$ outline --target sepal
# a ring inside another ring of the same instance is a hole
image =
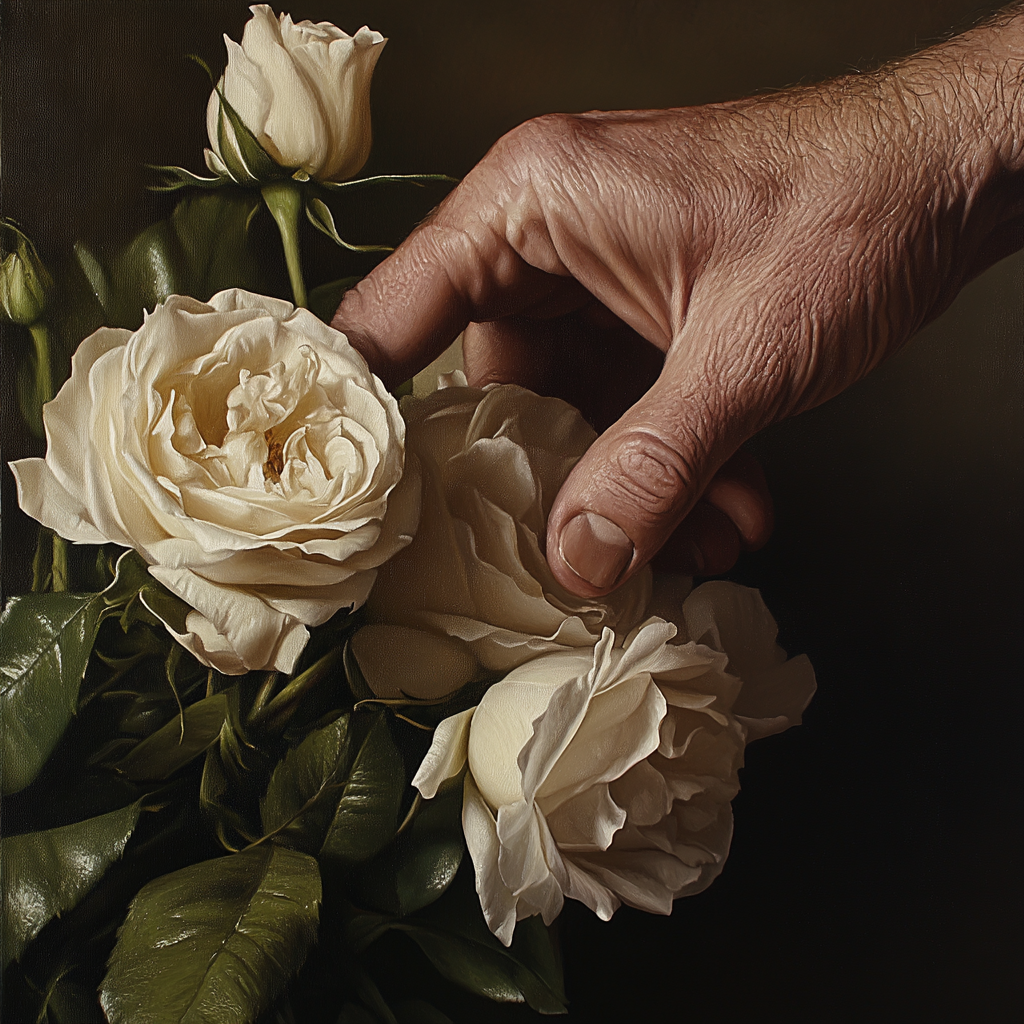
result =
[[[338,232],[330,209],[322,200],[314,196],[307,196],[305,208],[307,217],[312,225],[340,246],[353,252],[392,252],[394,247],[383,245],[360,245],[349,243],[342,238]]]
[[[217,176],[210,178],[203,177],[178,166],[168,165],[146,165],[148,169],[159,173],[161,177],[157,183],[148,186],[150,191],[169,192],[188,187],[211,188],[218,188],[233,181],[224,167],[222,172],[211,166],[210,156],[217,160],[216,155],[211,150],[206,150],[208,164]]]

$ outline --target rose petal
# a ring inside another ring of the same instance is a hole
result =
[[[405,627],[371,623],[359,630],[352,639],[352,649],[369,686],[378,697],[387,698],[410,697],[418,699],[437,699],[458,690],[475,676],[479,667],[471,652],[459,640]]]
[[[476,787],[471,776],[467,775],[464,786],[463,827],[468,849],[474,866],[476,886],[484,916],[489,928],[506,947],[510,946],[517,917],[517,900],[502,879],[498,867],[500,847],[495,819]]]
[[[88,512],[78,500],[64,489],[42,459],[32,458],[9,463],[16,480],[19,506],[29,515],[64,538],[79,543],[103,544],[111,540],[98,530],[88,518]]]
[[[441,721],[435,730],[431,745],[412,781],[411,785],[419,790],[424,799],[432,799],[443,782],[458,775],[465,765],[468,757],[468,741],[471,723],[475,709],[471,708]]]
[[[269,606],[254,595],[213,584],[186,568],[173,569],[155,565],[150,567],[150,574],[207,619],[232,650],[245,670],[272,667],[289,674],[308,636],[304,626]],[[210,635],[204,626],[199,635]]]

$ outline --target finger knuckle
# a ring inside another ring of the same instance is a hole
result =
[[[558,161],[564,161],[565,153],[573,151],[582,131],[582,120],[576,115],[556,113],[533,118],[521,124],[502,137],[488,156],[507,169],[520,169],[526,179],[539,166],[549,166]]]
[[[675,444],[666,439],[647,432],[637,432],[630,435],[619,445],[612,461],[612,475],[608,478],[611,489],[618,492],[618,498],[633,507],[648,524],[679,512],[693,476],[692,465]]]

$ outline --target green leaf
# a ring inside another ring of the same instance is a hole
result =
[[[496,1001],[525,1002],[540,1013],[557,1014],[566,1013],[564,986],[560,964],[549,931],[538,916],[517,923],[511,948],[504,947],[488,930],[475,893],[471,872],[465,870],[443,899],[414,917],[394,923],[391,927],[408,933],[440,972],[450,980],[475,993]]]
[[[227,850],[236,852],[253,842],[256,837],[252,835],[245,815],[235,807],[232,798],[232,786],[224,766],[223,756],[217,746],[212,746],[207,752],[200,784],[199,800],[200,808],[212,826],[218,842]],[[224,723],[220,739],[224,745],[224,732],[230,729],[229,723]]]
[[[353,978],[357,993],[364,1003],[374,1013],[374,1019],[385,1024],[398,1024],[394,1015],[369,973],[357,962],[352,962],[348,966]]]
[[[168,221],[162,220],[147,227],[134,238],[114,263],[112,277],[115,285],[116,317],[119,323],[133,326],[141,321],[144,310],[150,310],[173,294],[187,294],[191,284],[180,245]]]
[[[52,593],[26,595],[10,599],[0,619],[0,764],[2,768],[2,793],[7,795],[24,789],[37,775],[64,732],[75,711],[79,689],[95,639],[103,604],[99,596]]]
[[[332,821],[320,853],[321,860],[354,863],[369,860],[394,837],[406,783],[402,757],[391,738],[386,715],[372,715],[372,724],[361,743],[351,742],[354,754],[343,778],[339,780],[340,797],[337,801]]]
[[[465,850],[461,818],[463,795],[462,777],[446,783],[435,798],[423,803],[411,822],[381,854],[372,861],[356,880],[353,899],[359,906],[391,914],[408,915],[429,905],[445,892],[455,877]]]
[[[258,268],[247,239],[247,226],[260,197],[237,190],[225,190],[220,192],[187,195],[177,204],[169,219],[154,223],[139,233],[113,263],[111,276],[116,286],[116,319],[120,325],[133,329],[141,323],[143,309],[152,309],[172,294],[187,294],[204,301],[217,291],[230,287],[255,287],[259,283]]]
[[[391,738],[384,715],[374,715],[368,730],[359,715],[358,728],[348,714],[311,733],[280,762],[271,778],[261,808],[264,831],[326,859],[349,863],[370,859],[394,836],[404,788],[404,772],[400,755]]]
[[[74,245],[77,262],[87,282],[87,290],[101,309],[100,323],[135,330],[141,325],[144,311],[164,301],[171,294],[188,294],[204,302],[217,291],[233,287],[263,291],[263,275],[248,236],[248,224],[261,203],[258,192],[232,188],[183,196],[169,218],[150,224],[104,266],[81,242]]]
[[[234,287],[260,291],[263,286],[260,263],[248,238],[248,224],[261,205],[260,193],[242,189],[226,189],[215,193],[189,194],[177,204],[171,216],[171,224],[185,258],[190,282],[188,294],[205,301],[216,292]]]
[[[274,835],[310,853],[318,852],[329,827],[333,805],[341,781],[348,752],[350,716],[344,715],[329,724],[312,732],[279,762],[272,775],[261,804],[261,817],[265,835]]]
[[[51,918],[72,909],[121,855],[139,817],[140,801],[129,806],[91,819],[57,828],[0,839],[0,861],[3,877],[2,951],[4,968],[13,959],[19,959],[29,943]]]
[[[358,283],[361,278],[357,276],[352,276],[331,281],[312,289],[309,294],[309,309],[320,319],[324,322],[330,324],[345,292]]]
[[[382,245],[358,245],[352,244],[342,239],[336,228],[332,214],[329,208],[322,200],[314,196],[309,196],[306,203],[306,211],[307,217],[312,225],[340,246],[351,251],[360,252],[392,252],[394,247]]]
[[[135,897],[120,932],[99,997],[111,1024],[245,1024],[254,1020],[282,990],[289,977],[301,966],[317,933],[321,883],[316,861],[306,854],[269,844],[243,852],[192,865],[148,883]]]
[[[64,975],[51,982],[36,1020],[38,1024],[106,1024],[101,1010],[96,999],[94,991]]]
[[[525,1002],[540,1013],[559,1014],[567,1012],[564,1002],[545,981],[519,962],[495,940],[490,943],[412,923],[394,926],[408,933],[443,976],[473,993],[498,1002]],[[525,930],[526,922],[520,922],[516,931]]]
[[[256,841],[261,833],[259,826],[259,801],[274,762],[266,750],[251,740],[244,724],[243,689],[248,689],[259,680],[251,676],[225,691],[228,699],[228,714],[221,730],[219,741],[208,750],[199,795],[200,807],[210,820],[218,839],[226,849],[237,850]]]
[[[154,626],[167,625],[177,633],[186,632],[186,618],[191,610],[190,606],[157,581],[149,572],[149,565],[137,551],[128,548],[119,556],[116,563],[114,579],[101,595],[105,606],[110,612],[122,607],[121,622],[122,629],[126,632],[137,622],[142,621]]]
[[[349,946],[358,952],[362,952],[378,938],[391,928],[396,919],[392,916],[358,909],[350,906],[344,927],[345,933],[345,939]]]
[[[105,316],[109,317],[112,305],[109,279],[99,261],[83,242],[77,240],[73,247],[76,260],[86,279],[91,293],[101,308]]]
[[[185,708],[181,716],[174,719],[136,745],[127,755],[113,766],[134,781],[145,780],[164,780],[207,750],[218,739],[228,713],[228,693],[222,692],[205,698]]]

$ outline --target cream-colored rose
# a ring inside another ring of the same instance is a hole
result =
[[[413,544],[382,568],[366,608],[369,624],[353,639],[354,651],[371,686],[381,696],[435,697],[456,689],[480,669],[506,671],[546,650],[595,645],[604,626],[625,634],[644,617],[651,591],[650,572],[645,570],[609,597],[589,600],[572,595],[555,581],[544,555],[544,534],[548,513],[562,482],[596,436],[577,410],[561,400],[543,397],[511,384],[481,390],[459,385],[444,387],[423,399],[403,398],[409,450],[417,455],[423,472],[423,509],[420,528]]]
[[[410,541],[418,516],[419,487],[414,465],[403,476],[405,428],[397,404],[343,335],[285,301],[230,289],[205,302],[174,295],[147,317],[139,331],[102,328],[84,341],[75,355],[71,377],[44,411],[48,448],[46,458],[13,463],[22,509],[62,536],[82,544],[111,542],[136,548],[150,565],[150,573],[195,609],[178,639],[202,661],[230,675],[268,667],[290,672],[308,637],[306,626],[321,624],[342,607],[364,602],[378,566]]]
[[[540,913],[548,924],[559,912],[565,897],[580,900],[606,921],[622,903],[655,913],[669,914],[674,899],[703,890],[720,873],[728,852],[732,829],[731,801],[739,787],[737,775],[746,742],[796,725],[814,690],[813,671],[805,656],[789,660],[775,642],[776,626],[756,591],[719,581],[697,588],[683,604],[680,629],[662,619],[650,619],[619,644],[607,628],[596,647],[548,653],[519,666],[487,691],[478,707],[443,721],[412,783],[429,799],[466,765],[463,823],[483,912],[492,931],[508,946],[517,920]]]
[[[285,169],[301,169],[315,179],[340,182],[354,176],[368,159],[371,141],[369,96],[372,73],[386,41],[382,35],[364,26],[351,36],[329,23],[293,22],[288,13],[277,17],[268,5],[251,6],[252,17],[244,28],[241,46],[225,36],[229,62],[220,83],[226,99],[268,154]],[[206,117],[211,148],[206,160],[214,173],[229,174],[227,164],[242,159],[231,124],[224,118],[225,144],[233,148],[226,161],[221,138],[221,102],[216,90],[210,96]]]

